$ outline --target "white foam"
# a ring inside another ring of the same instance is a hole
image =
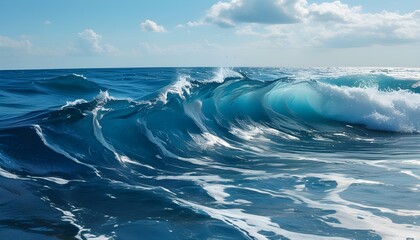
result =
[[[71,75],[82,78],[86,80],[88,79],[83,75],[81,74],[72,73]]]
[[[414,159],[410,159],[412,160],[406,160],[400,161],[405,164],[412,165],[420,166],[420,160]]]
[[[83,99],[78,99],[74,101],[67,101],[65,105],[60,108],[60,110],[62,110],[68,107],[70,107],[85,103],[87,103],[87,101]]]
[[[262,125],[255,122],[243,122],[239,121],[239,126],[231,126],[229,132],[234,135],[244,140],[250,141],[253,140],[258,140],[258,142],[268,142],[272,141],[268,138],[268,135],[274,136],[282,138],[286,140],[299,140],[299,138],[295,136],[279,131],[279,130]]]
[[[244,212],[244,210],[235,208],[231,209],[218,209],[207,206],[205,206],[178,198],[172,200],[178,204],[188,206],[197,211],[204,212],[213,218],[222,221],[227,224],[237,229],[243,234],[248,237],[254,239],[259,239],[264,240],[269,238],[259,233],[263,231],[267,232],[271,232],[279,236],[283,236],[287,238],[294,239],[311,239],[315,240],[320,239],[332,239],[336,240],[345,238],[322,236],[292,232],[283,229],[276,223],[272,222],[270,218],[265,216],[256,215]]]
[[[202,112],[202,102],[198,100],[188,103],[184,103],[184,106],[183,104],[185,114],[191,118],[194,122],[200,129],[203,132],[208,132],[208,130],[204,123],[203,124],[203,119],[205,119],[205,117]]]
[[[34,178],[41,179],[56,183],[56,184],[63,185],[67,184],[71,181],[62,178],[54,177],[32,177]]]
[[[95,97],[95,99],[102,103],[103,104],[104,104],[108,101],[111,100],[115,100],[115,98],[110,95],[108,91],[109,90],[104,91],[100,90],[99,94]]]
[[[241,127],[231,126],[229,132],[234,135],[244,140],[248,141],[253,140],[257,140],[260,142],[269,142],[270,140],[263,135],[264,133],[261,129],[255,126],[251,125],[242,125]]]
[[[232,180],[221,178],[220,176],[214,175],[197,175],[196,173],[193,172],[180,175],[175,175],[157,176],[156,179],[159,180],[168,180],[166,179],[173,180],[178,180],[191,181],[199,183],[219,182],[231,182]]]
[[[371,70],[371,73],[375,74],[379,74],[402,80],[420,80],[420,69],[418,68],[385,68],[387,69],[381,68],[383,69],[375,69]]]
[[[152,132],[147,128],[146,124],[143,120],[137,119],[137,123],[139,127],[140,126],[144,128],[146,136],[148,139],[150,141],[159,147],[159,148],[166,157],[169,157],[177,159],[180,158],[180,157],[176,155],[165,148],[167,147],[164,146],[164,142],[160,139],[154,136]]]
[[[335,133],[332,135],[336,136],[347,137],[349,136],[347,134],[343,132],[338,132],[340,133]]]
[[[415,178],[419,180],[420,180],[420,176],[413,173],[412,171],[408,170],[402,170],[401,173],[402,173]]]
[[[400,166],[401,164],[412,165],[420,165],[420,161],[418,160],[412,160],[396,161],[386,160],[388,161],[380,160],[378,161],[369,161],[365,163],[372,166],[386,169],[387,171],[391,171],[401,173],[405,175],[413,177],[420,180],[420,176],[414,173],[410,170],[401,170],[401,169],[389,166],[387,165],[390,164],[396,164]]]
[[[202,148],[202,149],[206,149],[210,147],[214,147],[215,145],[222,146],[228,148],[235,149],[229,143],[222,139],[208,132],[206,132],[199,135],[197,134],[189,134],[196,144]]]
[[[258,125],[258,129],[259,127],[264,133],[269,134],[276,136],[277,136],[286,140],[301,140],[298,137],[288,134],[284,132],[282,132],[276,129],[268,127],[262,125]]]
[[[244,190],[256,192],[262,194],[269,195],[272,197],[280,197],[280,196],[274,193],[268,191],[260,190],[252,188],[243,187],[232,185],[224,185],[199,181],[198,184],[202,186],[203,188],[217,203],[222,204],[232,205],[245,204],[252,204],[252,202],[246,200],[240,199],[233,199],[233,201],[228,201],[225,199],[231,196],[231,195],[226,192],[226,189],[231,188],[243,189]]]
[[[214,163],[210,165],[207,166],[215,169],[219,169],[228,171],[232,171],[237,172],[243,175],[261,175],[266,174],[266,172],[261,170],[257,170],[241,168],[225,166],[220,164]],[[208,162],[210,162],[209,160]]]
[[[213,82],[218,83],[222,83],[224,82],[226,78],[243,78],[243,75],[233,70],[233,69],[221,67],[215,72],[215,76],[211,79],[202,82],[208,83]]]
[[[420,192],[420,184],[417,184],[413,187],[409,188],[411,191],[416,192]],[[418,206],[420,207],[420,203]]]
[[[101,176],[98,170],[93,166],[89,164],[84,163],[72,156],[64,150],[60,148],[60,147],[50,143],[47,141],[42,131],[42,129],[39,125],[35,124],[33,126],[37,134],[40,138],[44,145],[51,149],[53,151],[59,154],[64,156],[69,159],[77,163],[88,167],[92,169],[98,177],[102,177]]]
[[[128,157],[123,155],[119,155],[119,157],[122,162],[128,164],[126,163],[139,166],[153,170],[155,170],[155,168],[149,165],[138,162],[133,160]]]
[[[302,179],[308,177],[313,177],[336,182],[337,186],[333,189],[326,192],[326,196],[320,200],[319,196],[315,196],[317,200],[312,200],[310,195],[298,188],[299,191],[283,190],[284,193],[305,203],[310,207],[326,210],[334,210],[334,213],[327,216],[337,219],[340,223],[334,223],[326,220],[325,223],[334,227],[358,230],[372,230],[385,239],[403,239],[416,236],[420,229],[420,227],[408,224],[401,224],[395,223],[387,217],[375,215],[370,209],[375,209],[381,212],[393,214],[399,216],[420,216],[420,211],[399,209],[393,210],[387,208],[370,206],[359,203],[349,201],[341,198],[340,193],[346,190],[351,184],[381,184],[383,183],[367,180],[350,178],[340,174],[308,174],[304,175],[292,175]]]
[[[233,201],[235,202],[233,203],[239,204],[243,204],[248,205],[252,204],[252,202],[242,199],[237,199]]]
[[[392,91],[381,91],[375,88],[362,88],[337,86],[318,82],[320,98],[319,100],[310,102],[313,109],[323,116],[328,118],[356,124],[361,124],[371,129],[401,132],[420,132],[420,94],[418,94],[404,90]]]
[[[229,144],[229,143],[222,139],[209,132],[208,129],[203,122],[204,116],[201,111],[202,105],[202,101],[196,101],[184,104],[184,110],[187,116],[189,116],[199,128],[203,133],[199,135],[197,134],[189,134],[196,144],[200,146],[201,148],[206,149],[209,147],[212,147],[216,145],[223,146],[229,148],[235,148]]]
[[[372,143],[376,141],[375,140],[374,138],[368,138],[356,137],[352,139],[355,139],[353,140],[368,142]]]
[[[41,179],[56,183],[56,184],[63,185],[69,183],[69,180],[64,179],[56,177],[37,177],[33,176],[21,177],[15,174],[9,172],[1,168],[0,169],[0,176],[11,179],[28,180],[32,180]],[[84,180],[80,180],[78,181],[82,181]]]
[[[16,179],[24,179],[22,178],[21,178],[18,176],[5,170],[1,168],[0,169],[0,176],[5,177],[3,178]]]
[[[144,128],[146,137],[159,148],[164,156],[180,160],[182,161],[191,163],[197,165],[205,166],[209,165],[209,162],[205,161],[203,161],[204,159],[191,158],[187,158],[179,156],[173,153],[167,149],[164,145],[164,141],[163,141],[157,137],[154,136],[152,132],[148,129],[145,122],[139,119],[137,119],[137,123],[139,127],[140,126]]]
[[[93,123],[94,135],[95,137],[102,146],[112,152],[117,160],[121,163],[123,164],[130,161],[128,157],[122,156],[116,152],[115,148],[110,144],[106,141],[101,131],[102,127],[99,122],[99,121],[102,117],[103,116],[98,116],[98,111],[101,110],[105,110],[103,107],[99,106],[92,111],[93,117]],[[107,94],[109,96],[107,93],[104,97],[107,98]]]
[[[224,185],[216,184],[204,184],[202,187],[209,195],[219,203],[222,204],[228,204],[228,203],[225,199],[231,195],[225,192],[226,187]]]
[[[393,222],[388,218],[374,215],[373,213],[355,208],[350,207],[352,203],[351,202],[345,203],[333,203],[330,201],[326,202],[318,201],[314,201],[300,194],[286,190],[285,193],[296,198],[305,203],[310,207],[326,210],[333,210],[336,212],[327,216],[335,218],[340,222],[338,223],[333,223],[325,220],[325,223],[334,227],[358,230],[373,230],[383,238],[386,239],[404,239],[410,237],[416,236],[420,229],[418,226],[407,224],[398,224]]]
[[[416,88],[420,87],[420,82],[418,82],[414,84],[413,83],[412,88]]]
[[[324,68],[305,68],[300,70],[295,77],[302,80],[317,79],[326,77],[337,78],[346,76],[357,75],[370,75],[375,76],[382,75],[390,77],[401,80],[420,80],[420,68],[406,68],[390,67],[386,68],[380,67],[340,67]],[[291,69],[294,71],[296,69]]]
[[[61,218],[63,222],[64,221],[67,222],[74,226],[78,229],[78,233],[76,234],[75,238],[81,240],[87,239],[91,240],[110,240],[115,239],[111,236],[101,235],[96,235],[92,233],[90,228],[87,228],[81,225],[78,221],[76,217],[73,213],[78,211],[81,209],[77,209],[73,206],[69,206],[73,209],[70,211],[64,210],[52,203],[51,203],[47,197],[43,197],[42,200],[50,202],[50,206],[63,214]]]
[[[177,81],[165,89],[163,91],[159,96],[159,100],[165,104],[168,102],[168,94],[175,94],[180,95],[181,99],[185,99],[184,92],[188,95],[190,94],[190,90],[193,86],[189,80],[190,76],[186,75],[183,75],[179,76]]]

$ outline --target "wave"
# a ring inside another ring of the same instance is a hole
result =
[[[90,81],[82,75],[76,74],[72,74],[64,75],[45,80],[34,82],[42,87],[61,92],[85,92],[98,91],[100,88],[100,86],[94,82]]]
[[[202,108],[213,108],[214,112],[209,113],[220,122],[234,122],[238,119],[250,120],[274,126],[278,129],[289,128],[290,122],[296,125],[315,127],[320,123],[330,124],[330,121],[334,121],[349,124],[361,125],[369,129],[386,131],[403,132],[420,132],[420,95],[411,85],[409,81],[390,80],[389,78],[384,79],[381,86],[376,85],[380,79],[373,83],[371,77],[354,76],[346,79],[347,84],[343,85],[339,78],[335,83],[330,80],[307,80],[293,81],[281,79],[270,82],[262,82],[249,79],[246,75],[220,69],[215,75],[218,80],[201,83],[194,86],[193,82],[183,77],[173,85],[179,87],[171,93],[177,93],[184,106],[190,105],[194,102]],[[195,117],[195,121],[202,125],[202,121]],[[209,82],[218,84],[209,86]],[[166,94],[164,103],[168,102]]]
[[[355,124],[362,125],[370,129],[376,130],[400,132],[420,132],[420,94],[405,90],[382,91],[375,88],[338,86],[320,82],[302,82],[288,87],[273,88],[267,96],[270,108],[283,115],[292,115],[295,117],[309,121],[319,121],[323,119],[333,120],[349,124]]]
[[[261,81],[257,79],[250,79],[246,74],[229,69],[220,68],[207,80],[197,80],[188,75],[181,74],[176,81],[154,94],[135,101],[131,99],[114,98],[106,91],[101,91],[93,100],[77,99],[73,101],[69,101],[58,110],[45,114],[38,115],[38,120],[33,124],[38,124],[46,121],[75,120],[80,119],[95,110],[101,112],[105,115],[109,114],[134,115],[132,122],[136,122],[136,117],[143,120],[154,119],[157,114],[164,119],[174,118],[182,121],[173,128],[178,129],[182,126],[187,126],[192,122],[194,126],[204,133],[208,132],[216,136],[222,128],[226,134],[234,129],[258,125],[276,130],[288,135],[295,136],[300,130],[309,132],[313,129],[335,131],[344,125],[351,124],[373,130],[409,133],[420,133],[420,94],[403,80],[391,80],[387,78],[383,81],[389,83],[388,87],[371,84],[372,80],[368,75],[365,79],[361,76],[348,77],[344,80],[340,77],[335,83],[331,79],[305,80],[278,79],[271,81]],[[72,74],[56,78],[47,82],[65,88],[65,83],[75,87],[93,86],[99,87],[95,84],[87,81],[84,77]],[[29,119],[33,122],[33,117]]]
[[[326,84],[318,84],[323,98],[315,107],[322,116],[344,122],[363,125],[370,129],[400,132],[420,132],[420,94],[405,90],[381,91],[375,88],[340,87]]]
[[[32,233],[65,238],[115,238],[129,236],[136,229],[155,229],[148,234],[168,232],[163,238],[202,238],[218,236],[236,239],[242,238],[259,239],[286,237],[293,239],[323,239],[389,237],[409,238],[419,232],[415,222],[420,213],[415,205],[418,189],[418,137],[420,130],[420,94],[413,84],[419,80],[394,78],[382,73],[316,77],[295,76],[286,72],[279,76],[268,71],[261,75],[258,69],[232,69],[220,68],[209,74],[209,68],[197,73],[183,69],[176,76],[168,75],[175,80],[165,86],[157,85],[153,89],[161,89],[149,95],[140,94],[134,99],[119,97],[129,95],[127,89],[138,87],[138,79],[120,89],[115,87],[105,91],[97,84],[92,85],[84,77],[71,74],[43,81],[38,87],[60,97],[60,105],[53,103],[44,108],[0,121],[0,175],[2,179],[1,194],[5,197],[0,203],[4,213],[0,220],[5,226],[24,231],[31,227]],[[23,206],[33,207],[40,211],[21,211]],[[392,201],[401,195],[402,188],[406,196],[399,201]],[[107,87],[120,84],[97,81]],[[49,101],[51,95],[39,95]],[[43,86],[44,82],[51,82],[53,86]],[[65,84],[73,86],[67,91]],[[86,90],[89,94],[76,94]]]
[[[294,81],[279,79],[272,81],[262,81],[250,79],[246,74],[223,69],[217,71],[209,81],[198,81],[187,75],[180,75],[176,81],[160,91],[155,97],[136,100],[112,97],[108,91],[102,91],[92,100],[78,99],[68,102],[57,110],[46,112],[34,112],[18,118],[8,120],[9,126],[0,130],[0,144],[10,145],[10,141],[18,141],[4,154],[17,159],[17,170],[30,169],[31,158],[25,159],[19,156],[18,146],[35,146],[35,150],[25,148],[24,152],[39,151],[38,156],[44,154],[55,155],[64,162],[70,162],[94,169],[93,174],[99,174],[94,166],[91,149],[102,149],[103,166],[109,166],[132,164],[149,169],[159,169],[163,166],[155,160],[167,157],[200,165],[208,163],[196,159],[204,153],[220,154],[227,149],[269,154],[265,143],[279,143],[293,146],[298,139],[302,145],[305,141],[333,141],[338,138],[347,138],[352,141],[370,140],[369,135],[374,134],[371,130],[405,133],[420,133],[420,95],[408,89],[384,90],[373,87],[362,87],[355,81],[355,86],[336,85],[318,80],[300,80]],[[54,163],[48,168],[40,168],[44,170],[54,168]],[[80,145],[81,138],[87,144]],[[78,157],[66,153],[78,153]],[[246,145],[252,141],[254,146]]]

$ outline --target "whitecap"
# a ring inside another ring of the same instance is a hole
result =
[[[205,83],[212,83],[210,82],[218,83],[222,83],[228,78],[238,78],[242,79],[243,77],[243,75],[238,72],[234,71],[233,69],[221,67],[213,74],[215,74],[214,77],[208,80],[202,81]]]
[[[193,86],[191,82],[189,81],[190,77],[191,76],[186,75],[182,75],[178,77],[177,81],[172,84],[164,89],[163,91],[159,96],[159,100],[165,104],[168,102],[168,95],[171,94],[177,94],[181,99],[185,99],[184,93],[188,95],[190,94],[190,90]]]

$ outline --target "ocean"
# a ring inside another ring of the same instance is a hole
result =
[[[123,68],[109,69],[22,70],[0,71],[0,239],[300,239],[420,239],[420,69],[398,68]]]

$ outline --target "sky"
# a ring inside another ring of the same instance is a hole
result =
[[[114,0],[0,0],[0,70],[13,69],[134,67],[177,67],[220,66],[231,67],[238,66],[271,67],[333,67],[337,66],[362,67],[420,67],[420,0],[341,0],[337,1],[317,0],[129,0],[120,1]]]

